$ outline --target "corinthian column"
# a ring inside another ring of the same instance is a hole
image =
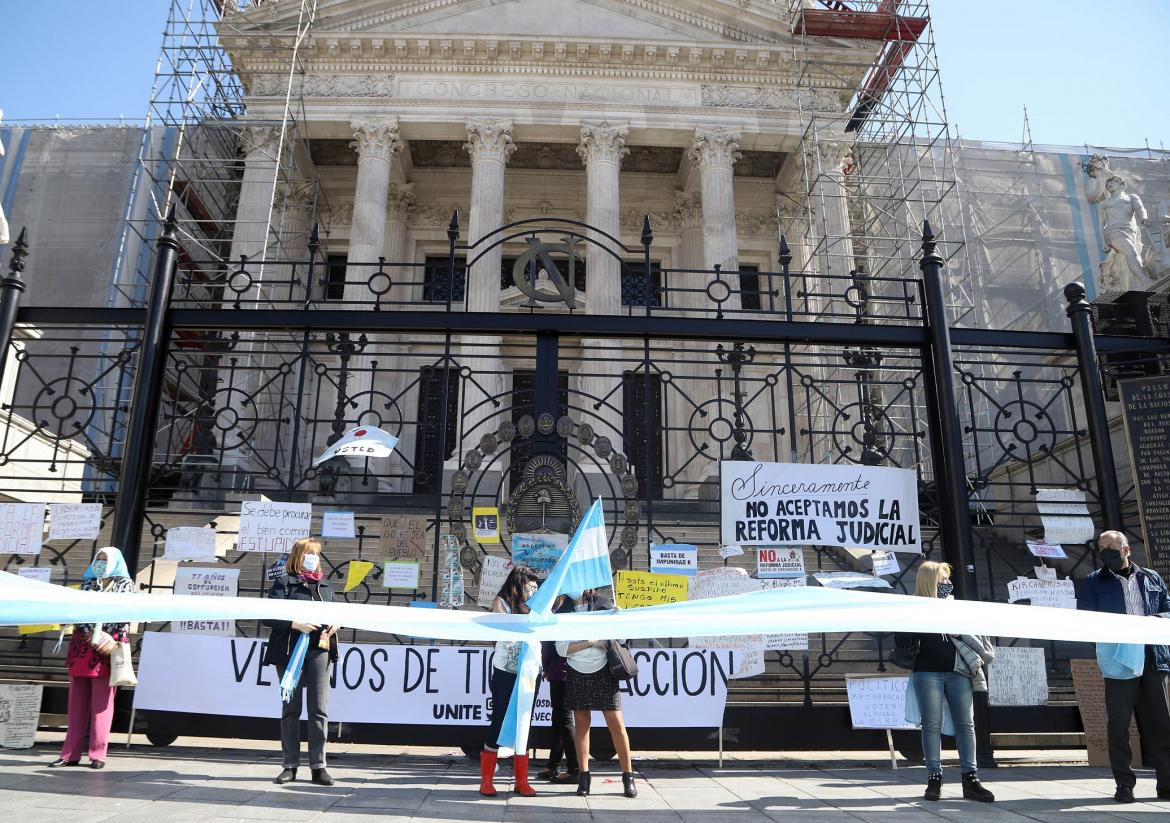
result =
[[[738,150],[739,132],[720,127],[696,129],[694,141],[689,154],[699,168],[701,180],[704,245],[704,267],[712,270],[717,264],[724,271],[738,271],[738,243],[735,214],[733,166],[741,155]],[[738,289],[738,283],[731,283],[733,288]],[[735,308],[740,304],[736,297]]]
[[[366,118],[354,118],[351,123],[355,140],[350,144],[358,153],[357,178],[354,196],[349,248],[344,300],[370,302],[374,298],[365,282],[375,269],[363,264],[375,264],[384,253],[386,237],[387,205],[391,164],[403,145],[398,133],[396,118]]]
[[[810,194],[812,213],[811,239],[821,275],[845,278],[855,267],[855,263],[848,209],[848,196],[845,184],[845,170],[852,162],[850,144],[844,141],[834,142],[821,142],[814,147],[806,147],[806,162],[809,168],[809,178],[812,182]],[[831,280],[827,292],[840,295],[849,284],[844,280]]]
[[[258,126],[244,128],[242,136],[243,148],[245,153],[244,168],[236,214],[235,227],[230,252],[229,271],[237,266],[242,255],[255,262],[247,267],[256,282],[260,281],[259,261],[267,245],[270,213],[275,193],[278,159],[279,128]],[[241,302],[246,295],[240,295]]]
[[[382,417],[407,420],[412,419],[417,398],[408,401],[404,395],[405,389],[418,374],[418,364],[409,357],[410,344],[404,335],[371,335],[373,358],[378,364],[378,378],[373,387],[386,398],[379,397],[375,407]],[[385,254],[388,263],[407,263],[407,221],[416,201],[412,183],[390,185],[387,207]],[[377,464],[386,468],[380,471],[379,487],[382,492],[395,493],[408,490],[401,480],[410,473],[406,460],[413,459],[416,429],[412,426],[404,426],[397,432],[401,442],[392,455]],[[394,301],[421,300],[421,284],[403,283],[412,279],[410,269],[390,267],[386,269],[395,284],[386,297]],[[398,410],[387,408],[385,404],[398,404]]]

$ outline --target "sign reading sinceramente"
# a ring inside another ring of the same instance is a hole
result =
[[[750,545],[799,544],[848,546],[871,549],[921,553],[917,484],[914,470],[883,467],[725,461],[721,463],[721,542],[725,544]]]

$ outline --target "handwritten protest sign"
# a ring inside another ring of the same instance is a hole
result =
[[[477,604],[484,608],[490,608],[494,599],[498,594],[513,566],[511,559],[488,555],[483,558],[477,598]]]
[[[689,582],[689,599],[695,600],[732,595],[761,588],[761,581],[750,578],[745,570],[734,567],[719,567],[700,571]]]
[[[399,589],[408,589],[413,590],[418,588],[419,574],[419,563],[408,561],[389,561],[384,564],[383,584],[384,588]]]
[[[649,566],[651,572],[692,576],[698,572],[697,546],[689,544],[652,544],[650,548],[650,559]]]
[[[0,503],[0,554],[38,555],[41,549],[44,530],[44,522],[46,505],[37,503]]]
[[[175,526],[167,530],[165,541],[164,557],[169,560],[214,560],[216,556],[216,533],[214,529],[201,527]]]
[[[844,589],[859,588],[892,588],[889,582],[882,578],[871,575],[851,571],[849,572],[814,572],[812,576],[821,586],[828,588]]]
[[[765,634],[764,646],[765,650],[791,651],[808,650],[808,633],[790,633]],[[758,581],[763,589],[803,587],[807,585],[807,577],[774,578],[762,579]]]
[[[311,503],[286,503],[266,501],[242,501],[241,506],[238,541],[238,549],[242,552],[256,551],[274,553],[288,553],[296,541],[310,535]]]
[[[988,668],[988,697],[990,705],[1046,705],[1048,697],[1048,688],[1044,648],[999,646],[994,660]]]
[[[1028,549],[1031,554],[1037,557],[1043,557],[1061,559],[1068,557],[1060,544],[1051,543],[1040,541],[1030,541],[1025,541]]]
[[[765,637],[761,634],[744,636],[697,636],[688,638],[688,645],[699,648],[732,650],[736,652],[737,668],[727,676],[732,679],[752,676],[764,672],[763,656]],[[698,600],[733,595],[761,589],[761,581],[750,578],[745,570],[733,567],[721,567],[698,572],[695,577],[689,579],[690,600]]]
[[[688,594],[688,578],[683,575],[621,570],[616,575],[614,588],[616,604],[619,608],[632,608],[685,601]]]
[[[739,556],[744,554],[742,547],[738,545],[725,545],[720,548],[719,553],[722,558],[726,559],[733,556]]]
[[[755,462],[751,461],[722,461],[721,466],[721,543],[742,545],[817,544],[912,552],[921,552],[917,480],[914,470],[885,467]]]
[[[527,566],[533,570],[539,578],[544,579],[549,574],[568,546],[570,536],[563,534],[521,534],[512,535],[512,559],[514,564]]]
[[[1070,580],[1052,580],[1018,577],[1007,584],[1010,603],[1029,598],[1032,605],[1045,607],[1075,609],[1076,605],[1074,583]]]
[[[73,540],[77,539],[92,540],[97,538],[100,531],[102,507],[100,503],[86,503],[76,504],[54,503],[49,506],[50,522],[48,540]]]
[[[328,511],[322,513],[322,520],[321,537],[326,538],[351,539],[355,537],[355,526],[354,511]]]
[[[792,547],[768,547],[760,546],[757,551],[757,574],[759,578],[800,577],[805,577],[805,568],[802,548]]]
[[[411,560],[420,560],[424,557],[426,546],[427,517],[423,516],[395,514],[383,517],[381,522],[380,545],[381,557],[386,560],[406,559]]]
[[[903,676],[880,676],[876,677],[846,676],[848,702],[852,725],[856,729],[911,729],[916,728],[905,720],[905,706],[909,677]]]
[[[34,567],[22,567],[17,571],[18,576],[39,581],[45,583],[51,583],[51,567],[47,566],[36,566]]]
[[[1095,533],[1095,528],[1087,507],[1085,491],[1073,489],[1053,489],[1037,488],[1036,503],[1044,529],[1045,542],[1057,544],[1083,544],[1092,539]]]
[[[40,714],[43,685],[5,683],[0,685],[0,748],[25,749],[33,747]]]
[[[882,576],[886,575],[897,574],[900,569],[895,552],[889,552],[877,551],[872,553],[873,571],[875,576]]]
[[[181,565],[176,569],[174,595],[192,596],[237,597],[240,569],[223,567],[205,568]],[[175,632],[229,636],[236,636],[235,620],[178,620],[172,622],[171,629]]]

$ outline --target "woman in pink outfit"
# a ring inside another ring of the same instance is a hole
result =
[[[104,769],[113,716],[115,687],[110,686],[110,654],[117,644],[129,641],[129,623],[101,623],[101,632],[95,632],[95,624],[78,624],[74,626],[67,655],[67,666],[70,677],[67,732],[60,756],[50,767],[79,766],[88,731],[90,768]],[[98,551],[84,575],[81,591],[127,593],[135,590],[120,549],[107,547]]]

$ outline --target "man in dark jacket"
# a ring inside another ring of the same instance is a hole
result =
[[[1145,646],[1143,671],[1140,676],[1127,679],[1104,677],[1110,763],[1117,786],[1114,799],[1122,803],[1134,802],[1135,775],[1131,767],[1132,758],[1129,735],[1130,719],[1136,713],[1139,733],[1156,771],[1158,799],[1170,799],[1170,719],[1163,682],[1170,671],[1170,650],[1166,645]],[[1120,531],[1104,531],[1098,538],[1099,555],[1104,567],[1093,572],[1084,579],[1078,593],[1078,609],[1142,616],[1170,617],[1170,603],[1165,582],[1157,572],[1139,567],[1131,558],[1127,538]],[[1117,637],[1116,642],[1125,644],[1126,638]]]

